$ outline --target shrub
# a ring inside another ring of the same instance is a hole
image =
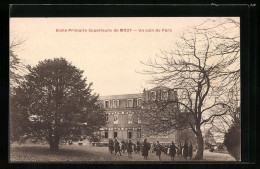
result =
[[[240,122],[235,122],[234,124],[228,131],[225,135],[224,140],[224,145],[226,146],[227,150],[231,156],[232,156],[237,160],[235,161],[240,161],[241,157],[241,140],[240,136],[241,136]]]

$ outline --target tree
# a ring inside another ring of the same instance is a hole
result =
[[[16,40],[16,38],[14,38],[11,42],[9,48],[10,67],[10,75],[9,73],[10,79],[10,94],[13,94],[13,88],[19,84],[23,79],[23,75],[26,73],[27,73],[25,64],[21,61],[21,60],[15,53],[15,49],[21,46],[25,41],[26,40]]]
[[[240,82],[240,48],[239,21],[233,18],[219,18],[217,19],[208,19],[200,25],[185,30],[176,44],[175,49],[168,51],[162,51],[155,60],[150,60],[147,62],[141,62],[148,68],[143,72],[153,76],[151,82],[157,84],[170,86],[178,91],[178,99],[174,100],[168,100],[166,106],[158,106],[158,111],[148,109],[144,115],[153,114],[144,118],[152,117],[153,120],[158,121],[153,123],[163,126],[164,130],[171,131],[177,130],[184,127],[189,128],[196,135],[198,150],[195,159],[199,160],[203,159],[203,150],[204,144],[201,126],[207,123],[213,123],[215,118],[227,115],[230,111],[231,107],[228,103],[229,97],[229,90],[235,85]],[[178,105],[180,115],[175,115],[174,111],[168,111],[169,116],[165,116],[163,121],[160,120],[160,109],[174,103]],[[179,116],[183,118],[186,125],[176,125],[180,122]],[[159,129],[162,127],[156,127]]]
[[[207,148],[211,148],[211,145],[216,145],[216,140],[215,142],[214,136],[210,131],[209,129],[205,134],[204,136],[205,146],[206,144]]]
[[[17,127],[12,127],[11,134],[17,140],[21,143],[27,140],[29,140],[35,143],[48,142],[51,150],[58,150],[60,142],[69,142],[81,140],[87,136],[92,135],[93,132],[98,130],[101,126],[105,124],[105,120],[102,109],[97,105],[98,95],[92,93],[92,83],[86,84],[86,78],[83,78],[83,71],[73,66],[64,59],[62,58],[57,58],[52,60],[50,59],[39,62],[35,67],[28,67],[29,74],[25,76],[25,81],[15,88],[15,93],[13,97],[11,97],[11,106],[10,106],[12,114],[10,124]]]
[[[10,67],[9,74],[10,92],[10,96],[11,98],[14,94],[14,90],[13,89],[19,85],[24,79],[24,76],[27,72],[26,66],[18,56],[16,53],[17,49],[21,47],[25,41],[20,39],[18,41],[16,37],[11,37],[12,40],[11,40],[9,48],[9,61]],[[15,122],[13,125],[10,125],[10,130],[12,130],[16,129],[19,134],[19,127],[18,127]],[[13,138],[17,138],[17,135],[11,135],[11,141],[15,139]],[[14,117],[11,111],[10,113],[10,117]],[[15,117],[14,121],[18,120]]]

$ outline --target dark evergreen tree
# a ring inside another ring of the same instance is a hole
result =
[[[98,94],[92,94],[91,83],[87,84],[86,78],[83,78],[83,71],[77,68],[63,58],[57,58],[55,59],[50,59],[39,62],[35,67],[28,67],[29,74],[25,76],[25,81],[14,90],[14,94],[11,98],[10,103],[10,111],[11,139],[16,140],[22,143],[26,140],[36,143],[45,142],[49,143],[51,150],[58,150],[60,142],[71,142],[80,140],[89,136],[93,136],[94,131],[97,131],[105,122],[104,112],[98,105]]]

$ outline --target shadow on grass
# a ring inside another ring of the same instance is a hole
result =
[[[36,155],[37,156],[42,155],[51,157],[54,156],[60,156],[71,157],[75,158],[76,157],[93,156],[93,154],[87,152],[87,147],[80,147],[83,149],[73,149],[73,147],[65,147],[61,146],[59,150],[55,151],[51,151],[47,145],[39,145],[25,146],[21,145],[19,146],[11,147],[10,149],[10,153],[14,155],[17,154],[26,154],[32,156]]]

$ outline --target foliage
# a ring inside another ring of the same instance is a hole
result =
[[[35,67],[28,67],[29,74],[25,76],[25,81],[20,84],[15,90],[15,94],[11,98],[11,103],[10,107],[11,114],[11,118],[10,122],[11,126],[11,138],[21,143],[25,140],[30,140],[36,143],[45,142],[49,143],[51,149],[58,149],[59,144],[62,142],[66,142],[77,141],[91,134],[105,124],[105,120],[102,109],[97,105],[98,95],[90,93],[93,91],[91,90],[92,83],[86,84],[86,78],[83,78],[83,71],[72,65],[62,58],[57,58],[52,60],[50,59],[39,62]]]
[[[94,132],[92,136],[91,134],[91,138],[90,136],[88,140],[91,142],[100,142],[102,138],[102,135],[96,134]]]
[[[224,150],[224,146],[225,145],[221,144],[220,145],[219,144],[217,148],[219,149],[217,150]]]
[[[230,155],[234,157],[237,160],[235,161],[240,161],[241,157],[241,132],[240,119],[236,119],[235,118],[234,123],[225,135],[224,141],[224,145],[225,145]]]
[[[26,67],[22,61],[18,56],[19,55],[15,54],[15,50],[22,45],[25,41],[21,40],[16,41],[18,40],[13,39],[11,43],[10,42],[9,51],[9,55],[10,63],[9,61],[10,69],[9,73],[10,79],[10,94],[13,94],[13,88],[20,84],[21,81],[23,81],[23,76],[26,72],[27,74]]]
[[[192,143],[193,147],[194,147],[194,149],[197,144],[196,136],[192,131],[188,129],[183,129],[185,130],[178,131],[178,135],[177,137],[179,142],[184,142],[185,140],[189,143]]]

